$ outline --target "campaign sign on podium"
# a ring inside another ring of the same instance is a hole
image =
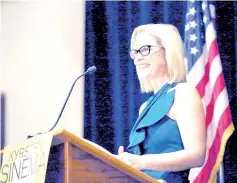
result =
[[[49,134],[45,134],[26,140],[25,143],[20,142],[17,146],[9,146],[0,151],[0,160],[3,155],[3,160],[2,167],[0,171],[1,175],[0,179],[1,183],[95,183],[99,182],[114,183],[137,183],[141,182],[152,183],[163,183],[166,181],[160,180],[156,180],[151,177],[121,161],[108,151],[99,145],[85,139],[80,138],[66,130],[61,130]]]
[[[16,145],[5,146],[4,151],[0,174],[0,179],[1,183],[44,183],[46,174],[49,153],[53,136],[53,132],[48,133],[44,134],[22,141]]]

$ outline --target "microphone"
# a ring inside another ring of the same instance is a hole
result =
[[[95,72],[96,71],[96,67],[94,66],[89,67],[86,71],[87,72],[85,72],[78,77],[76,79],[71,87],[70,91],[69,92],[62,108],[57,119],[55,123],[51,129],[45,132],[41,133],[32,134],[27,136],[27,138],[30,138],[35,136],[38,135],[52,131],[56,126],[58,123],[60,119],[66,105],[69,98],[74,87],[74,86],[78,80],[78,79],[87,74],[91,74]]]

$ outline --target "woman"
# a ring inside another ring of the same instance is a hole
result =
[[[140,108],[138,118],[130,134],[129,140],[130,142],[126,153],[121,145],[118,151],[118,156],[121,160],[135,168],[136,168],[156,179],[163,179],[169,182],[188,182],[188,169],[195,167],[199,167],[203,165],[205,158],[206,132],[205,131],[205,117],[202,102],[198,93],[195,88],[191,87],[186,81],[185,76],[185,66],[183,52],[183,43],[178,31],[174,26],[165,24],[148,24],[137,27],[133,32],[131,39],[131,47],[130,56],[134,61],[142,92],[153,92],[153,96],[148,99]]]

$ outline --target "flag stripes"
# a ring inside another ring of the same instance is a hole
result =
[[[223,158],[224,151],[227,140],[234,130],[234,127],[231,119],[231,115],[225,83],[220,59],[213,20],[214,16],[214,5],[210,2],[193,1],[187,2],[187,11],[191,10],[196,13],[189,14],[186,19],[185,38],[185,51],[188,67],[187,81],[193,84],[198,91],[202,100],[205,111],[206,127],[207,132],[206,153],[205,163],[202,167],[190,169],[189,179],[191,183],[201,183],[214,182],[217,171]],[[196,36],[196,39],[189,39],[197,35],[205,35],[203,36]],[[201,18],[203,22],[198,24]]]

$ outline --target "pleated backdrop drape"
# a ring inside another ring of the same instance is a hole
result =
[[[134,28],[139,25],[149,23],[169,23],[175,25],[179,30],[183,39],[184,37],[184,32],[187,1],[90,1],[86,1],[86,18],[85,22],[86,26],[85,43],[85,69],[93,65],[97,67],[96,73],[85,78],[85,86],[84,137],[102,146],[113,153],[117,153],[117,150],[120,145],[128,146],[128,141],[129,133],[138,115],[139,106],[151,95],[140,93],[140,88],[133,61],[129,57],[130,38]],[[237,2],[216,2],[216,22],[217,38],[222,64],[234,124],[237,128],[237,68],[236,64],[237,58]],[[230,182],[237,179],[235,172],[237,169],[237,157],[234,156],[237,152],[237,137],[235,132],[228,141],[225,153],[224,163],[225,177],[225,182]]]

